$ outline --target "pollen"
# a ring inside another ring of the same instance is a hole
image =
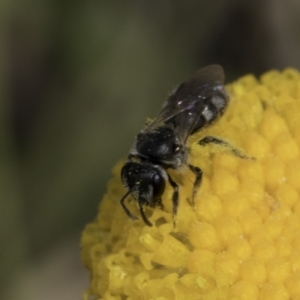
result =
[[[244,76],[226,87],[231,99],[225,114],[212,125],[192,135],[187,144],[189,151],[188,163],[203,170],[203,178],[192,205],[193,182],[196,176],[187,169],[183,171],[172,170],[172,177],[179,185],[179,203],[177,215],[173,218],[172,207],[172,188],[168,183],[162,199],[163,207],[145,208],[145,214],[154,226],[148,227],[141,219],[133,221],[122,210],[120,200],[125,193],[120,177],[120,171],[125,161],[117,163],[113,170],[107,192],[100,203],[97,218],[84,229],[81,240],[81,258],[90,273],[90,284],[82,299],[119,300],[123,299],[138,300],[253,300],[300,299],[300,74],[297,70],[287,69],[282,72],[271,71],[257,78],[251,75]],[[213,136],[230,144],[233,148],[210,144],[203,146],[197,142],[206,136]],[[140,216],[135,200],[129,196],[126,204],[134,215]],[[232,149],[236,149],[243,157],[239,157]]]

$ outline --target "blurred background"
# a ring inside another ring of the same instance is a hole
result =
[[[219,63],[224,67],[228,82],[247,73],[258,75],[272,68],[282,69],[289,66],[300,69],[300,2],[295,0],[217,1],[150,0],[104,1],[100,0],[74,1],[40,0],[1,0],[0,6],[0,222],[0,298],[17,300],[80,299],[83,291],[88,285],[88,273],[81,264],[79,257],[79,244],[81,231],[96,215],[98,205],[105,191],[110,172],[115,163],[126,156],[135,136],[142,127],[146,117],[155,116],[169,93],[197,69],[210,63]]]

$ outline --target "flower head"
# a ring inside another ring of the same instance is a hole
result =
[[[117,164],[113,171],[113,177],[108,185],[108,190],[100,204],[98,216],[95,221],[87,225],[82,236],[82,258],[91,275],[91,284],[83,299],[119,300],[124,299],[188,300],[239,299],[300,299],[300,156],[300,74],[295,70],[287,68],[284,72],[272,71],[265,74],[258,80],[250,74],[227,86],[230,97],[230,104],[224,115],[213,125],[192,135],[188,142],[190,163],[203,171],[203,180],[195,198],[195,208],[190,205],[193,186],[194,174],[188,170],[182,172],[171,170],[172,177],[179,183],[180,202],[174,228],[172,210],[172,188],[167,185],[162,201],[165,209],[147,208],[146,213],[154,227],[147,227],[142,221],[132,221],[124,212],[119,202],[125,192],[120,179],[120,170],[124,162]],[[204,136],[215,136],[228,142],[248,157],[243,159],[235,155],[228,148],[210,144],[202,146],[197,143]],[[135,201],[127,205],[135,215],[139,215]]]

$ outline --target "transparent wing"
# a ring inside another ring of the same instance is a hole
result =
[[[165,124],[169,124],[173,126],[179,141],[184,144],[189,135],[194,131],[195,127],[199,129],[208,124],[203,121],[203,126],[200,119],[205,113],[212,102],[211,101],[216,100],[216,97],[226,97],[226,93],[223,85],[224,83],[224,72],[222,67],[218,65],[210,65],[199,70],[188,80],[179,86],[175,92],[169,97],[158,115],[143,131],[150,131]],[[217,118],[219,114],[214,115],[216,116],[211,116],[210,122]]]

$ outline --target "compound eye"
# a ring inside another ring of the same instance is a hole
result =
[[[165,181],[163,177],[159,174],[155,174],[154,176],[153,174],[152,180],[153,190],[153,194],[154,198],[160,198],[163,193],[165,189]]]

